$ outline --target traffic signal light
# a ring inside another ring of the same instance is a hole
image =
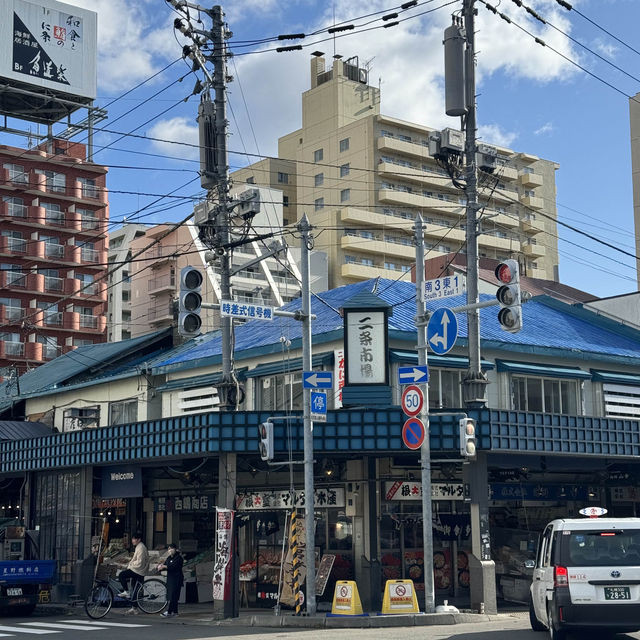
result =
[[[262,461],[271,461],[274,456],[274,423],[267,421],[259,425],[258,429],[260,441],[259,444],[259,450]]]
[[[477,446],[476,433],[476,423],[474,419],[465,417],[465,418],[460,419],[459,425],[460,445],[460,452],[463,457],[470,459],[475,458]]]
[[[496,296],[501,306],[498,316],[498,320],[503,330],[513,333],[520,331],[522,327],[522,318],[521,295],[519,279],[519,266],[517,260],[507,260],[497,265],[495,272],[496,277],[501,284],[497,291]]]
[[[194,337],[200,334],[202,324],[201,313],[202,298],[201,289],[203,278],[201,271],[191,266],[181,268],[179,299],[178,330],[179,334],[185,337]]]

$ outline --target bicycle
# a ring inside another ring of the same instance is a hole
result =
[[[164,610],[168,603],[167,599],[166,584],[158,578],[150,578],[141,583],[138,588],[134,590],[130,598],[121,598],[118,594],[122,588],[120,582],[112,578],[105,579],[96,577],[84,603],[85,611],[88,616],[93,619],[100,619],[107,615],[114,603],[137,607],[144,612],[150,614],[159,613]]]

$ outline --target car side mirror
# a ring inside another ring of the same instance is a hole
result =
[[[527,569],[534,569],[536,564],[534,560],[526,560],[524,563],[524,567]]]

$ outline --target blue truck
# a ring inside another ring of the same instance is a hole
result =
[[[56,564],[55,560],[12,560],[8,561],[0,561],[0,614],[21,615],[31,615],[39,601],[41,592],[49,593],[55,574]]]

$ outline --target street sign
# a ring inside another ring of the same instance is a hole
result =
[[[257,319],[272,321],[274,316],[273,307],[267,306],[243,303],[239,302],[222,300],[220,304],[221,317],[229,317],[254,320]]]
[[[311,413],[311,420],[316,421],[326,422],[327,416],[327,396],[326,392],[313,391],[310,395]]]
[[[402,438],[404,443],[409,449],[414,450],[419,449],[422,445],[424,441],[426,432],[424,424],[421,420],[415,417],[411,417],[404,423],[402,431]]]
[[[429,320],[427,328],[427,341],[432,350],[436,354],[441,355],[449,352],[456,342],[458,330],[458,325],[456,317],[454,313],[448,309],[444,308],[440,308],[434,312]]]
[[[425,301],[460,295],[466,291],[466,280],[464,276],[460,275],[454,275],[452,276],[447,276],[431,280],[425,281],[424,297]]]
[[[413,417],[417,415],[421,412],[424,405],[424,397],[420,388],[414,385],[406,387],[402,395],[402,409],[404,413],[410,417]]]
[[[318,389],[329,389],[333,387],[333,372],[329,371],[310,371],[306,372],[303,372],[303,388]]]
[[[398,379],[400,385],[422,383],[427,383],[429,378],[427,365],[415,365],[417,366],[403,367],[398,367]]]

